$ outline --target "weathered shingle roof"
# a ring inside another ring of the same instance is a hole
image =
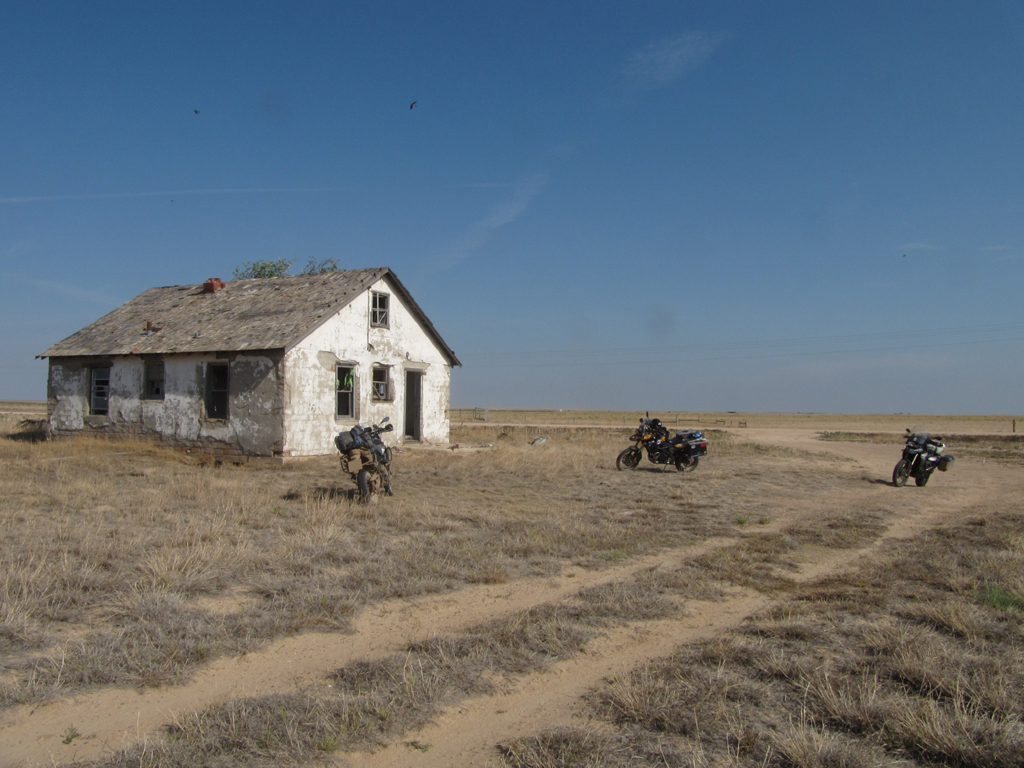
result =
[[[348,270],[318,274],[232,281],[213,293],[204,293],[203,285],[173,286],[150,289],[38,355],[44,357],[187,353],[285,348],[301,340],[380,279],[385,278],[453,365],[461,364],[405,288],[388,267],[370,269]]]

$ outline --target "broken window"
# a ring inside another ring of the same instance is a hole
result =
[[[389,401],[391,398],[391,392],[389,368],[385,366],[374,366],[372,373],[373,401]]]
[[[371,326],[389,328],[389,294],[376,292],[372,292]]]
[[[144,379],[143,398],[150,400],[164,400],[164,362],[158,363],[149,363],[145,364]]]
[[[228,419],[228,364],[208,364],[206,374],[206,417],[210,419]]]
[[[110,367],[98,367],[90,369],[90,415],[108,415],[109,388],[110,384]]]
[[[355,417],[355,403],[354,399],[355,383],[355,368],[338,365],[336,379],[337,400],[336,417]]]

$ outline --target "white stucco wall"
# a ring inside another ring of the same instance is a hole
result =
[[[120,356],[108,360],[97,359],[57,358],[50,361],[48,391],[51,427],[58,432],[92,429],[105,431],[155,433],[168,440],[188,444],[200,444],[207,441],[224,443],[235,452],[252,455],[270,455],[281,450],[281,406],[276,364],[272,357],[256,353],[231,355],[230,359],[221,359],[213,354],[169,355],[164,357],[164,399],[143,399],[144,360],[133,356]],[[211,363],[228,364],[228,419],[207,419],[205,412],[206,366]],[[110,385],[107,416],[89,416],[90,366],[110,365]]]
[[[388,416],[395,429],[386,438],[392,444],[405,441],[406,370],[422,372],[421,437],[422,442],[447,443],[449,434],[448,412],[450,385],[450,368],[445,357],[385,279],[372,286],[311,334],[286,352],[284,362],[284,456],[322,455],[335,452],[333,440],[337,433],[356,424],[369,425]],[[355,418],[336,418],[336,366],[339,362],[356,367]],[[372,399],[372,369],[375,364],[390,366],[392,401],[378,402]],[[390,295],[389,328],[370,327],[371,292],[381,292]]]

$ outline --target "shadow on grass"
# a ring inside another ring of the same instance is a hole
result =
[[[638,472],[659,473],[671,471],[672,474],[685,474],[680,472],[672,465],[649,465],[645,466],[639,466],[633,469],[623,471],[628,472]]]
[[[2,435],[6,439],[19,442],[27,442],[34,443],[47,441],[50,436],[49,422],[45,420],[24,419],[18,424],[17,431]]]
[[[311,498],[316,500],[341,499],[353,500],[357,497],[358,493],[356,488],[332,486],[319,486],[311,492],[290,491],[282,496],[283,499],[291,501],[300,500],[304,498]]]

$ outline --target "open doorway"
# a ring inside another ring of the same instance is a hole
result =
[[[419,371],[412,371],[406,370],[405,395],[405,438],[421,441],[422,399],[422,381],[423,373]]]

